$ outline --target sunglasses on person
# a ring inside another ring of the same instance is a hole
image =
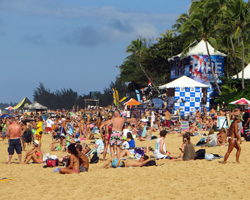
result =
[[[187,142],[186,138],[185,140],[184,138],[183,142]]]

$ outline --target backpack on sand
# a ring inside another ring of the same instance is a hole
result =
[[[25,136],[25,142],[27,143],[31,143],[32,141],[32,133],[30,129],[26,129],[28,130],[24,132]]]

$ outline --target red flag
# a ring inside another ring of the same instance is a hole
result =
[[[149,78],[148,87],[151,86],[152,86],[151,79],[152,78]]]

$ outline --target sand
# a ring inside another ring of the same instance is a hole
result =
[[[1,199],[68,199],[148,199],[241,199],[250,199],[250,192],[248,186],[250,175],[248,171],[250,164],[250,160],[249,156],[250,150],[250,143],[242,142],[242,151],[240,159],[241,164],[235,164],[235,149],[231,154],[226,165],[221,164],[223,159],[209,161],[203,160],[175,162],[165,162],[164,165],[158,166],[138,168],[100,169],[96,167],[102,165],[102,160],[98,164],[90,165],[90,172],[70,175],[61,175],[58,173],[53,173],[53,168],[42,168],[44,164],[38,164],[18,165],[17,154],[14,154],[11,165],[7,165],[7,140],[0,142],[0,150],[2,153],[0,159],[0,178],[6,177],[13,179],[5,182],[0,182]],[[167,150],[170,151],[172,156],[177,157],[180,153],[178,148],[181,146],[182,138],[175,135],[167,135],[165,142]],[[52,155],[61,155],[67,153],[53,152],[49,152],[49,145],[51,141],[51,136],[45,134],[42,139],[42,150],[48,152]],[[215,153],[224,156],[228,147],[214,147],[212,148],[206,148],[207,153]],[[155,141],[144,142],[136,141],[137,146],[155,145]],[[199,142],[200,136],[190,138],[193,143]],[[30,150],[33,146],[28,146],[26,150]],[[164,162],[157,161],[158,165]],[[201,149],[196,146],[196,150]],[[23,158],[26,155],[24,151]]]

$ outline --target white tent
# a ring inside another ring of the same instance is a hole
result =
[[[244,79],[250,79],[250,62],[244,69]],[[242,72],[241,70],[238,74],[238,77],[241,78],[242,78]],[[237,74],[233,76],[231,77],[233,78],[237,78]]]
[[[180,88],[187,87],[207,87],[205,88],[209,87],[209,86],[196,81],[184,75],[184,76],[178,78],[171,82],[161,86],[159,86],[159,89],[171,88],[180,87]]]
[[[186,57],[194,55],[207,55],[207,51],[206,44],[204,40],[201,40],[198,44],[191,48],[189,48],[189,50],[185,56]],[[216,50],[208,43],[208,47],[210,55],[212,56],[216,55],[219,56],[223,56],[225,57],[226,55],[218,51],[214,51]],[[168,59],[169,61],[175,58],[176,57],[181,57],[182,53],[179,54]]]

